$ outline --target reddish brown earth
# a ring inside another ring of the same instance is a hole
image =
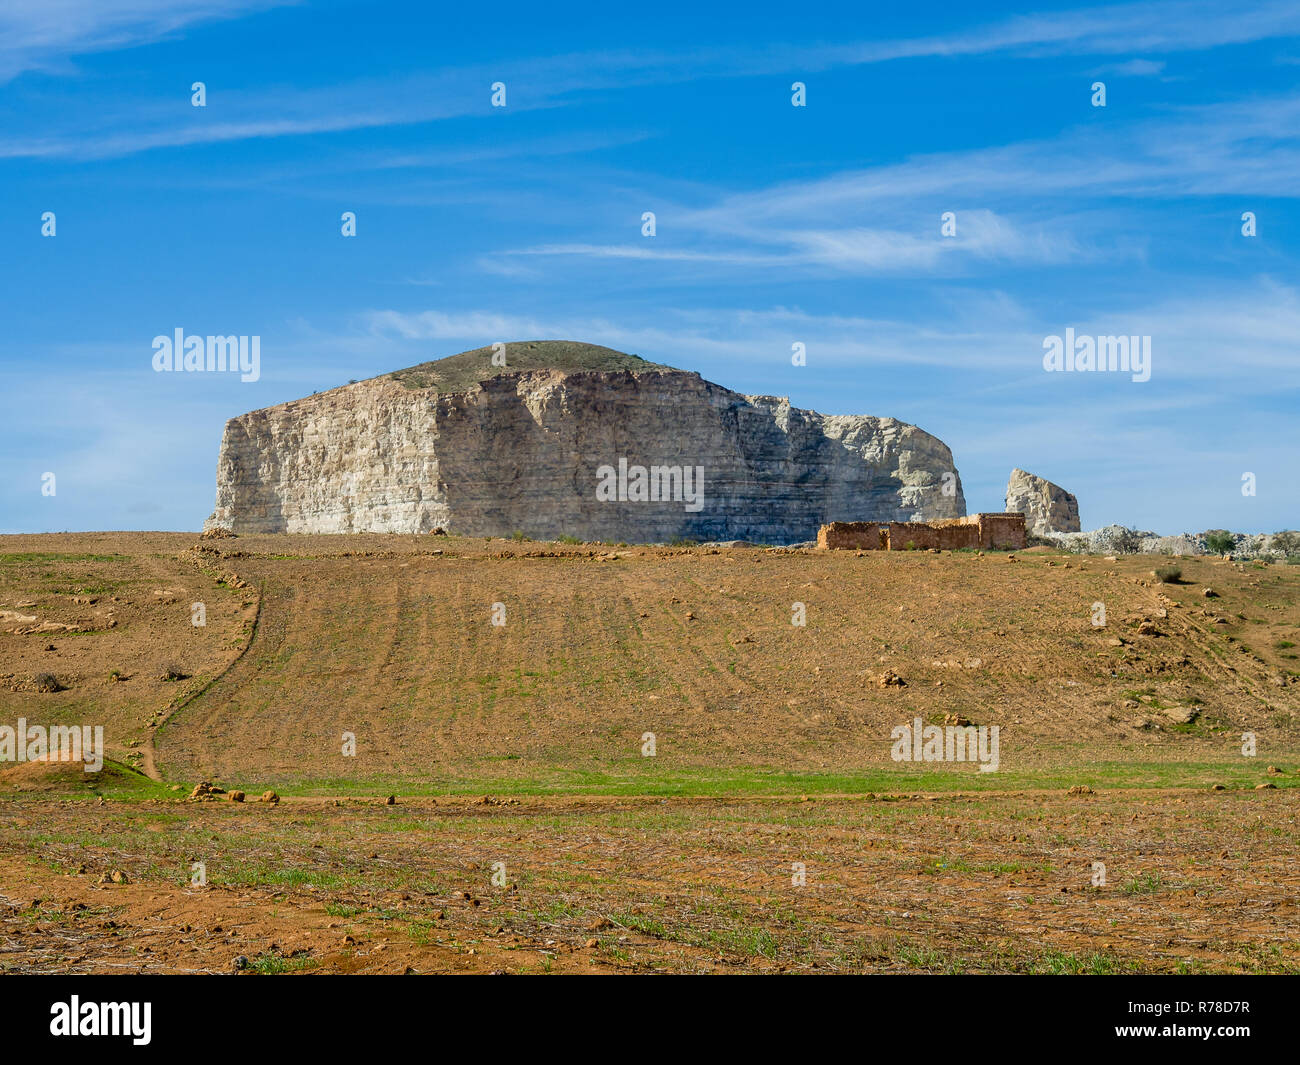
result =
[[[1050,555],[812,552],[542,544],[432,537],[254,537],[201,541],[189,533],[0,537],[0,719],[0,723],[103,724],[111,763],[97,776],[76,767],[22,764],[0,770],[0,966],[15,971],[229,971],[242,954],[253,971],[948,971],[1297,971],[1296,945],[1300,567],[1181,559],[1182,583],[1161,585],[1150,572],[1166,560]],[[933,724],[951,713],[1002,729],[1001,770],[982,775],[969,765],[899,765],[890,760],[890,729],[917,716]],[[270,786],[286,797],[282,804],[183,801],[201,778],[257,795]],[[210,888],[188,886],[194,861],[205,862]],[[506,862],[507,888],[490,883],[495,861]],[[806,864],[807,886],[791,885],[792,862]],[[191,603],[205,603],[207,626],[191,625]],[[1256,735],[1257,757],[1242,757],[1244,731]],[[1091,625],[1094,602],[1106,604],[1107,627]],[[644,732],[656,733],[656,756],[641,756]],[[795,602],[805,603],[807,626],[790,625]],[[1093,862],[1106,864],[1107,884],[1093,887]],[[356,735],[356,756],[342,754],[343,732]],[[38,691],[47,672],[62,690]]]
[[[230,803],[0,804],[7,856],[0,860],[0,964],[10,971],[229,972],[242,955],[252,971],[357,972],[787,971],[1158,972],[1300,972],[1300,857],[1296,826],[1300,790],[1263,792],[1127,791],[1072,798],[1059,794],[904,796],[870,799],[522,799],[515,805],[482,805],[466,798],[332,805],[323,799],[243,808]],[[192,861],[205,861],[209,888],[189,887]],[[792,862],[806,865],[806,886],[792,885]],[[505,862],[505,887],[491,884],[494,862]],[[1106,885],[1094,887],[1095,861],[1106,864]],[[116,869],[128,874],[126,884],[98,882]]]

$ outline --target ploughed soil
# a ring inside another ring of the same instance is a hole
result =
[[[1204,762],[1236,756],[1242,731],[1255,733],[1263,757],[1292,752],[1300,738],[1300,567],[1184,558],[1180,583],[1159,583],[1151,573],[1164,559],[1019,555],[629,548],[406,536],[261,536],[201,541],[189,534],[82,534],[0,538],[0,610],[24,620],[0,623],[0,720],[103,723],[110,754],[170,780],[218,779],[251,790],[302,786],[451,790],[482,785],[573,790],[713,772],[843,774],[892,768],[890,730],[906,722],[941,723],[948,714],[1000,729],[1002,770],[1016,772],[1098,761]],[[51,674],[63,691],[37,691],[41,673]],[[655,734],[655,757],[642,756],[645,733]],[[204,603],[205,626],[193,626],[194,603]],[[905,684],[881,686],[890,672]]]
[[[195,534],[105,533],[0,537],[0,725],[102,724],[109,758],[99,774],[55,762],[0,766],[0,968],[18,971],[419,972],[711,971],[1297,972],[1300,567],[1220,560],[983,553],[844,552],[561,544],[423,536],[257,536],[201,540]],[[1001,756],[995,773],[965,764],[894,762],[892,729],[915,720],[998,726]],[[228,789],[211,802],[186,799],[201,779]],[[1172,562],[1182,575],[1168,584],[1151,572]],[[252,801],[272,787],[282,803]]]
[[[388,806],[374,800],[287,800],[279,804],[12,800],[0,803],[0,972],[711,972],[1300,972],[1300,789],[1263,791],[1105,791],[1074,797],[1059,792],[780,798],[420,798]],[[191,884],[202,861],[207,886]]]

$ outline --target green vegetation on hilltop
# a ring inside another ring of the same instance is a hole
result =
[[[428,362],[392,373],[389,377],[410,389],[433,389],[443,392],[465,391],[483,380],[504,374],[528,370],[553,369],[568,371],[634,371],[673,370],[669,366],[653,363],[639,357],[597,345],[572,341],[530,341],[505,344],[505,367],[494,365],[492,361],[493,349],[489,346]]]

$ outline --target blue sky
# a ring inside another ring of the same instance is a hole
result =
[[[680,367],[743,392],[777,394],[820,412],[888,415],[918,424],[952,446],[970,510],[998,510],[1013,465],[1055,480],[1079,496],[1084,528],[1116,522],[1167,532],[1221,527],[1261,532],[1300,524],[1300,5],[1261,3],[803,5],[565,5],[563,18],[535,4],[278,3],[237,0],[9,0],[0,16],[0,280],[6,327],[0,339],[0,532],[198,528],[212,508],[217,450],[227,417],[496,340],[588,339]],[[261,380],[153,372],[151,340],[175,330],[261,336]],[[1070,327],[1082,334],[1152,336],[1152,376],[1046,373],[1042,341]],[[357,213],[357,237],[340,235],[341,212]],[[192,82],[206,83],[207,107],[191,107]],[[791,106],[792,82],[806,83],[807,107]],[[506,83],[506,107],[491,107],[491,84]],[[641,236],[642,212],[656,212],[657,235]],[[40,235],[45,211],[56,212],[57,236]],[[807,345],[807,366],[790,365],[794,342]],[[956,237],[939,232],[945,211],[957,215]],[[1241,234],[1244,211],[1257,215],[1257,236]],[[1106,107],[1091,105],[1095,81],[1106,83]],[[43,473],[56,473],[56,495],[41,494]]]

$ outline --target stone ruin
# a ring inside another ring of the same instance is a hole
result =
[[[1021,513],[979,513],[965,517],[927,522],[831,522],[820,527],[817,539],[818,549],[889,550],[969,549],[992,550],[1018,550],[1026,547],[1025,515]]]

